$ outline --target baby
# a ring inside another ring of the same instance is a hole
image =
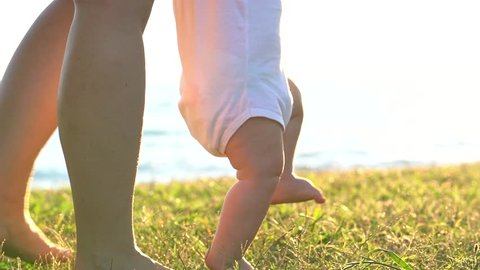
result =
[[[197,139],[207,151],[216,156],[226,156],[237,171],[238,182],[233,185],[226,195],[217,230],[206,259],[207,266],[211,269],[226,269],[238,264],[240,269],[254,269],[243,257],[256,234],[271,204],[298,202],[312,200],[322,204],[325,200],[321,192],[305,179],[297,178],[293,173],[293,157],[303,118],[300,92],[293,82],[287,80],[281,68],[281,51],[279,31],[282,4],[280,0],[174,0],[179,49],[183,70],[179,108],[193,137]]]

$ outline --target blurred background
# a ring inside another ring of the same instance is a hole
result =
[[[355,168],[375,168],[431,165],[480,161],[480,129],[478,125],[480,82],[480,38],[478,26],[480,22],[480,1],[411,0],[397,1],[374,0],[304,1],[283,0],[284,8],[282,27],[284,66],[289,76],[296,82],[303,94],[305,114],[304,125],[297,149],[296,167],[326,170],[345,170]],[[147,61],[147,98],[144,129],[138,177],[138,182],[186,180],[234,174],[227,159],[210,156],[190,135],[177,109],[179,79],[181,71],[176,44],[175,28],[171,1],[156,1],[144,36]],[[51,2],[46,0],[24,0],[0,2],[0,72],[3,73],[16,47],[36,17]],[[36,164],[33,186],[44,188],[67,187],[68,179],[57,133],[55,133],[42,152]]]

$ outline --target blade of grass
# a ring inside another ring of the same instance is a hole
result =
[[[372,253],[382,252],[386,254],[389,257],[398,265],[404,270],[412,270],[414,269],[399,256],[394,252],[389,250],[378,248],[379,249],[375,249]]]

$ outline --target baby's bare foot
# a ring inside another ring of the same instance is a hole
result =
[[[14,218],[10,216],[0,214],[0,251],[9,257],[18,257],[23,260],[29,262],[39,262],[46,263],[56,261],[60,261],[65,262],[72,258],[72,254],[69,249],[60,247],[49,241],[46,237],[29,217],[24,217]]]
[[[296,177],[290,174],[282,176],[272,197],[271,204],[291,203],[302,202],[306,201],[313,200],[318,203],[324,203],[326,199],[320,189],[316,188],[309,180],[304,178]]]
[[[216,270],[230,269],[233,267],[234,269],[245,270],[255,270],[255,268],[243,257],[238,261],[234,262],[234,266],[228,267],[226,267],[226,263],[227,265],[229,264],[225,262],[224,257],[214,256],[212,254],[209,249],[205,257],[205,263],[209,269]]]
[[[253,266],[244,258],[243,258],[238,262],[239,268],[239,270],[255,270]]]

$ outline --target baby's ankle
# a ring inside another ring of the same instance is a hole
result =
[[[208,252],[204,259],[206,265],[209,269],[214,270],[222,269],[222,262],[216,258],[216,257],[211,254],[213,253]]]
[[[228,265],[229,263],[224,256],[218,256],[210,252],[206,255],[205,259],[205,263],[208,268],[212,270],[219,270],[234,269]],[[231,264],[233,265],[234,263],[233,261]]]
[[[287,181],[296,179],[296,176],[291,172],[285,172],[281,175],[280,180],[281,181]]]

